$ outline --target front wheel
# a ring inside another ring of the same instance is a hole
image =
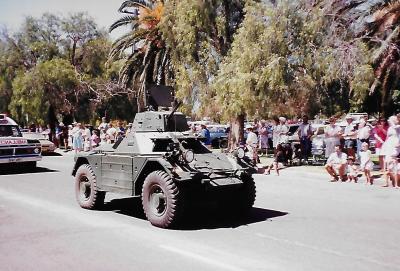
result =
[[[239,212],[244,213],[248,213],[252,208],[255,202],[256,196],[256,188],[254,180],[252,176],[248,175],[245,175],[241,177],[241,178],[243,182],[243,186],[242,189],[240,189],[237,197],[236,206],[237,207]]]
[[[144,182],[142,192],[142,203],[145,214],[149,222],[153,225],[162,228],[168,228],[178,221],[182,206],[181,205],[182,200],[178,188],[170,176],[165,171],[154,171],[147,176]]]
[[[75,192],[77,201],[82,208],[89,209],[97,209],[103,205],[105,196],[105,192],[99,190],[97,184],[95,173],[89,164],[82,164],[78,169],[75,176]]]

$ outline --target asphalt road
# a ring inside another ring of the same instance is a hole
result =
[[[202,270],[375,270],[400,270],[400,190],[383,188],[378,185],[371,186],[349,183],[329,183],[327,177],[312,169],[304,168],[292,168],[283,170],[281,176],[256,176],[257,199],[250,218],[239,221],[231,218],[225,218],[209,210],[199,214],[192,214],[192,219],[178,230],[164,230],[153,227],[144,219],[138,202],[132,199],[120,199],[115,195],[107,194],[105,210],[93,211],[81,209],[75,201],[73,179],[70,175],[73,163],[72,155],[45,157],[35,172],[22,173],[16,172],[0,173],[0,271],[35,270],[83,270],[87,271],[134,270]]]

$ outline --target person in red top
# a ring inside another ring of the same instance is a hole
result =
[[[388,125],[387,121],[383,118],[380,118],[376,126],[373,130],[373,134],[376,141],[375,145],[376,153],[379,157],[379,161],[380,169],[383,170],[384,168],[384,156],[385,155],[381,154],[381,150],[382,146],[386,139],[387,135]]]

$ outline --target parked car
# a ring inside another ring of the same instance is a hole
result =
[[[288,141],[291,143],[299,143],[300,141],[299,135],[298,134],[299,124],[291,124],[287,126],[289,127],[288,135]]]
[[[213,149],[214,148],[227,148],[228,144],[228,125],[219,125],[214,124],[216,125],[208,125],[208,128],[210,132],[211,141]]]
[[[39,140],[39,141],[41,145],[42,153],[52,153],[55,151],[56,147],[54,143],[47,139],[47,136],[43,134],[35,132],[23,132],[22,134],[24,138],[30,139]]]

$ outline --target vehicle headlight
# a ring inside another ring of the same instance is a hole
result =
[[[245,155],[245,153],[244,149],[240,147],[241,148],[237,148],[235,151],[234,155],[240,159],[243,159]]]
[[[39,154],[40,153],[40,149],[39,148],[35,148],[34,151],[35,154]]]
[[[194,152],[191,150],[187,150],[183,153],[183,157],[184,159],[187,163],[191,163],[194,159]]]

